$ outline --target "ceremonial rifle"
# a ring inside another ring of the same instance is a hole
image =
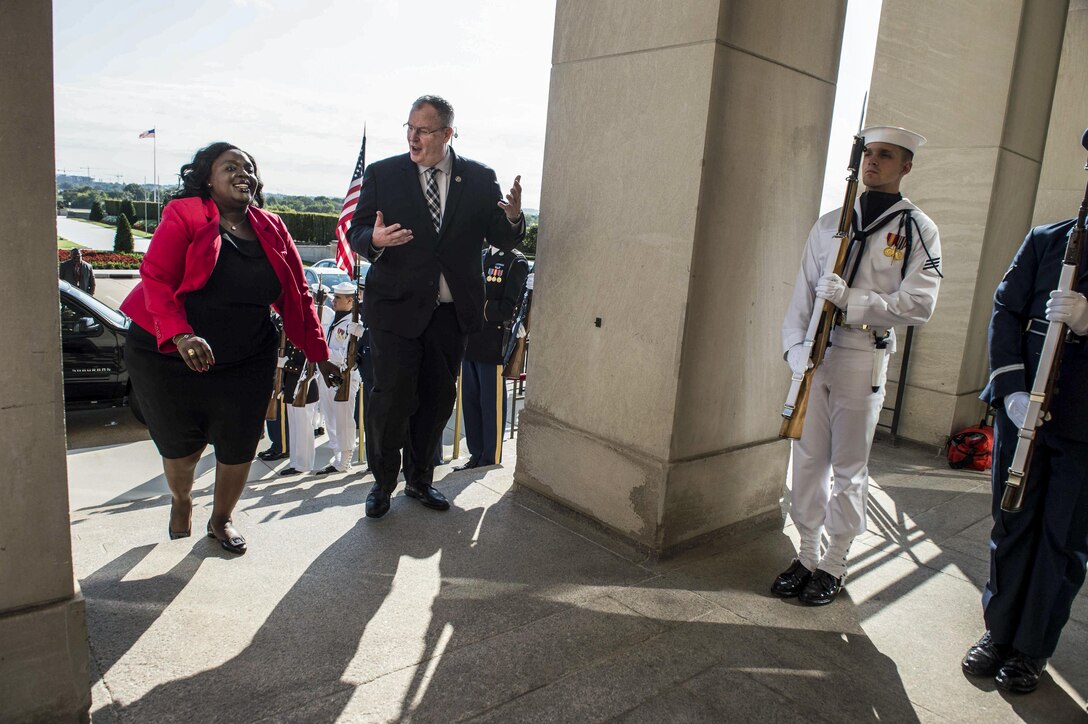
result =
[[[524,369],[526,350],[526,335],[519,335],[523,327],[527,325],[527,316],[531,301],[531,291],[527,286],[523,291],[516,316],[510,329],[509,339],[503,352],[503,365],[502,376],[509,379],[517,379]]]
[[[297,385],[292,403],[292,406],[297,408],[306,407],[309,387],[316,372],[316,363],[308,361]],[[315,302],[319,324],[324,308],[325,291],[324,287],[319,284],[317,289]]]
[[[333,399],[338,402],[343,402],[349,399],[351,391],[351,374],[356,365],[356,360],[359,337],[350,334],[346,355],[346,367],[342,374],[341,382]],[[359,305],[358,282],[361,271],[358,253],[353,253],[354,261],[354,278],[356,282],[356,290],[353,297],[352,314],[352,325],[359,323]]]
[[[784,405],[779,437],[800,440],[810,392],[812,376],[822,361],[830,341],[831,332],[837,321],[838,309],[832,302],[824,300],[822,304],[815,307],[802,344],[808,350],[810,365],[806,372],[793,374],[790,388]],[[847,187],[837,232],[834,238],[839,240],[839,248],[832,272],[843,277],[852,234],[851,227],[858,186],[858,173],[866,141],[859,131],[854,137],[848,168]]]
[[[281,319],[281,327],[279,335],[277,365],[273,392],[266,409],[266,420],[274,420],[277,416],[277,412],[278,402],[282,395],[283,365],[282,361],[285,355],[286,343],[286,336],[284,327]]]
[[[1023,425],[1019,428],[1016,448],[1009,469],[1000,508],[1005,512],[1014,513],[1021,510],[1028,480],[1036,433],[1042,421],[1046,416],[1055,391],[1054,386],[1058,377],[1067,330],[1063,322],[1051,321],[1048,327],[1032,388]],[[1072,291],[1078,277],[1088,211],[1088,185],[1075,224],[1068,238],[1058,284],[1057,291]],[[1088,151],[1088,129],[1081,138],[1082,146]]]

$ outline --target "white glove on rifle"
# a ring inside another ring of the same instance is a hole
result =
[[[836,274],[831,273],[823,276],[817,283],[815,290],[815,295],[819,298],[832,302],[837,308],[845,310],[849,289],[844,280]]]
[[[365,328],[363,324],[358,322],[349,322],[347,328],[348,334],[357,338],[362,336]]]
[[[1010,420],[1018,429],[1023,428],[1025,424],[1028,406],[1030,399],[1029,393],[1025,391],[1019,391],[1008,394],[1004,398],[1004,406],[1007,414]],[[1043,416],[1040,414],[1037,421],[1036,428],[1043,422]]]
[[[533,286],[534,282],[535,272],[529,274],[526,279],[525,288],[530,291],[533,290]]]
[[[1065,323],[1075,334],[1083,336],[1088,332],[1088,301],[1085,296],[1074,291],[1061,291],[1055,290],[1050,293],[1050,298],[1047,302],[1045,316],[1048,321]]]
[[[795,374],[802,374],[812,366],[808,349],[802,343],[798,343],[789,348],[786,354],[786,360],[791,370]]]

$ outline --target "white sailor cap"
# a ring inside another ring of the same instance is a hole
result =
[[[920,146],[924,145],[927,139],[918,133],[899,127],[885,126],[878,126],[865,129],[860,133],[864,138],[866,143],[879,142],[897,145],[906,149],[914,154]]]
[[[355,294],[357,290],[357,285],[353,282],[346,281],[336,284],[332,289],[332,293],[335,295],[343,295],[350,296]]]

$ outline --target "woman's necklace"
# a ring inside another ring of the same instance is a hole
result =
[[[230,222],[225,216],[221,214],[221,218],[223,219],[225,223],[229,224],[230,231],[234,231],[246,221],[247,217],[245,213],[243,213],[242,218],[238,221],[232,224]]]

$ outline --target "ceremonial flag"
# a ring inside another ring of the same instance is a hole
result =
[[[361,192],[365,162],[366,131],[364,126],[364,133],[360,152],[336,227],[337,246],[336,255],[337,265],[346,271],[350,276],[354,277],[354,267],[352,250],[348,241],[347,234]]]
[[[156,129],[152,128],[138,135],[140,139],[149,138],[154,138],[156,134],[155,130]]]

